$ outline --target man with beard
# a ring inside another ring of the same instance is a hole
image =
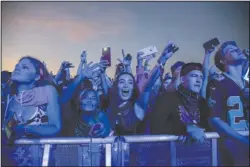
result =
[[[218,132],[221,137],[218,141],[218,145],[220,156],[220,164],[224,166],[224,165],[237,166],[249,165],[249,138],[238,133],[237,134],[237,130],[249,130],[249,105],[245,105],[244,102],[249,101],[249,86],[243,78],[242,71],[243,65],[246,60],[246,56],[243,54],[242,50],[238,48],[237,43],[233,41],[229,41],[222,44],[220,48],[216,53],[215,58],[215,64],[223,73],[223,80],[214,80],[214,86],[208,86],[209,98],[215,102],[210,106],[211,114],[209,120],[210,125],[214,130]],[[244,99],[248,98],[248,100]]]
[[[173,134],[178,135],[189,134],[193,140],[203,142],[205,138],[204,128],[207,128],[206,119],[208,114],[205,100],[199,95],[203,81],[202,66],[200,63],[186,63],[182,68],[180,74],[180,81],[181,83],[176,91],[172,92],[168,92],[162,95],[157,101],[154,107],[154,113],[152,117],[151,133],[156,134]]]

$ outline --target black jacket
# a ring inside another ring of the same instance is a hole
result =
[[[153,113],[151,121],[151,133],[154,134],[170,134],[177,135],[186,134],[186,126],[187,124],[181,120],[180,112],[180,108],[185,108],[182,106],[184,106],[181,94],[178,90],[173,92],[168,92],[161,95],[158,99],[153,109]],[[209,115],[209,112],[207,104],[205,100],[206,99],[200,98],[199,101],[198,105],[198,109],[200,117],[198,121],[197,120],[197,125],[201,127],[206,129],[207,131],[210,130],[207,119]]]

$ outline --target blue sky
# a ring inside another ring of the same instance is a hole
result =
[[[167,72],[175,61],[180,60],[187,62],[202,62],[204,55],[202,44],[209,39],[216,36],[222,41],[229,40],[233,40],[237,41],[238,45],[243,48],[249,47],[249,2],[2,2],[2,70],[7,70],[12,71],[16,63],[22,56],[29,55],[36,57],[46,62],[48,69],[56,73],[62,61],[67,60],[74,64],[75,68],[70,71],[75,75],[79,62],[81,53],[84,48],[88,53],[88,62],[92,61],[99,62],[102,47],[110,46],[112,54],[112,67],[108,69],[108,74],[113,77],[118,58],[122,56],[121,49],[123,48],[126,53],[131,53],[133,57],[132,67],[135,74],[136,58],[136,52],[139,50],[148,46],[156,45],[160,53],[169,40],[175,42],[180,48],[178,52],[168,61],[165,68]],[[156,59],[151,62],[151,68],[155,64]]]

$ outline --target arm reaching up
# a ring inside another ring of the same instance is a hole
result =
[[[83,68],[83,67],[87,62],[86,58],[87,56],[87,52],[85,51],[83,51],[80,57],[81,59],[80,63],[77,70],[77,75],[80,74]]]
[[[201,96],[205,99],[206,99],[206,93],[208,82],[209,77],[210,61],[211,56],[213,57],[220,47],[221,46],[216,46],[218,47],[215,47],[211,50],[206,51],[203,62],[203,75],[204,75],[202,87],[200,93]]]
[[[76,89],[82,81],[83,80],[87,78],[91,78],[93,75],[94,71],[96,71],[98,66],[99,66],[98,63],[94,64],[91,61],[90,63],[86,65],[82,71],[80,73],[68,87],[68,88],[63,91],[61,101],[62,104],[66,103],[67,101],[71,99]]]

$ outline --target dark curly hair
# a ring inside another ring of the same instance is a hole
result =
[[[40,78],[39,80],[35,82],[35,87],[43,86],[48,85],[56,86],[54,85],[56,84],[54,84],[52,76],[50,75],[46,67],[45,67],[44,63],[43,63],[39,60],[33,57],[29,56],[26,56],[22,57],[19,61],[19,62],[23,60],[23,59],[27,59],[30,60],[31,64],[33,64],[35,68],[36,72],[36,74],[40,76]],[[17,86],[15,82],[11,82],[11,88],[12,92],[10,93],[15,94],[17,92],[16,88]]]
[[[216,53],[214,59],[215,64],[217,68],[223,72],[225,72],[225,67],[223,63],[221,61],[221,59],[222,61],[225,55],[224,51],[223,51],[228,45],[232,45],[238,47],[235,41],[227,41],[223,43]]]

